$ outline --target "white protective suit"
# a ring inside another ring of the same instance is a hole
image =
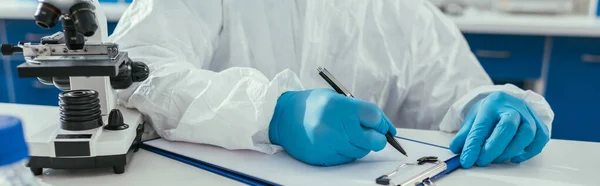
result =
[[[537,113],[544,122],[550,126],[554,114],[543,97],[531,91],[525,91],[511,85],[494,85],[477,60],[457,27],[428,1],[420,0],[224,0],[136,0],[123,15],[110,40],[117,43],[133,60],[147,63],[151,70],[150,78],[118,94],[121,104],[136,108],[149,117],[158,134],[168,140],[210,144],[229,149],[250,149],[267,153],[276,153],[281,147],[269,143],[268,128],[278,98],[284,91],[319,88],[332,88],[318,75],[317,66],[325,67],[358,98],[378,104],[397,127],[457,131],[470,105],[494,91],[505,91],[526,101]]]

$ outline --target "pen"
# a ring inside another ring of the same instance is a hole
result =
[[[354,98],[354,96],[346,89],[342,86],[340,82],[336,81],[338,80],[333,77],[333,75],[328,72],[325,68],[319,67],[316,69],[319,71],[319,75],[337,92],[346,96]],[[385,136],[386,136],[387,142],[394,147],[394,148],[407,157],[408,157],[407,153],[405,151],[401,146],[395,139],[389,131]]]

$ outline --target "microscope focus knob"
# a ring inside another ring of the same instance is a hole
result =
[[[109,113],[108,124],[103,128],[106,130],[110,130],[115,131],[128,129],[126,128],[130,127],[126,124],[124,122],[122,113],[118,109],[114,109]]]
[[[139,82],[143,81],[147,79],[149,75],[149,68],[145,63],[139,62],[132,62],[131,66],[132,70],[132,74],[131,74],[133,82]]]
[[[134,62],[130,60],[121,65],[119,68],[119,75],[115,76],[110,79],[112,87],[115,89],[126,89],[135,82],[139,82],[143,81],[147,79],[149,75],[149,69],[147,65],[141,62]]]

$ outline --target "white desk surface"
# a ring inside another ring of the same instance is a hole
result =
[[[471,169],[459,169],[437,181],[437,185],[471,185],[504,186],[521,185],[525,186],[536,185],[543,185],[547,186],[554,185],[568,186],[575,185],[598,185],[596,178],[600,161],[597,157],[600,153],[600,143],[594,143],[557,140],[551,140],[541,155],[520,164],[496,164],[486,167],[475,167]],[[45,182],[57,186],[96,185],[100,186],[109,185],[138,185],[142,186],[157,185],[243,185],[242,183],[178,162],[144,150],[140,150],[133,157],[124,174],[118,175],[112,174],[111,169],[97,170],[86,170],[81,172],[60,170],[45,170],[44,175],[38,176]],[[48,118],[56,118],[57,111],[55,107],[8,104],[0,103],[0,114],[9,114],[21,117],[24,123],[34,122]],[[399,134],[405,137],[443,146],[447,146],[454,135],[445,132],[406,129],[400,129]],[[36,130],[30,128],[26,126],[26,130]]]
[[[519,15],[505,14],[467,9],[465,15],[451,18],[463,32],[470,33],[484,33],[507,34],[538,35],[561,36],[577,36],[600,37],[600,18],[581,16],[559,15],[555,16],[549,15]],[[35,1],[22,2],[11,0],[0,0],[0,19],[33,19],[33,15],[37,4]],[[103,8],[109,21],[117,21],[121,16],[128,6],[127,4],[104,3]]]

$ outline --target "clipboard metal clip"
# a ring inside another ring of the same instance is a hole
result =
[[[436,184],[430,179],[443,172],[447,169],[447,165],[445,162],[437,160],[437,157],[424,157],[417,160],[417,163],[405,163],[397,167],[392,173],[378,177],[376,180],[376,183],[381,185],[396,186],[415,186],[420,185],[429,186],[433,186]],[[435,163],[436,165],[424,171],[420,174],[416,175],[405,181],[400,184],[395,184],[391,182],[391,177],[397,173],[403,167],[409,165],[422,165],[426,163]]]
[[[432,186],[436,184],[430,179],[433,177],[441,173],[447,169],[447,166],[445,162],[438,161],[437,165],[432,167],[425,171],[421,174],[415,176],[403,183],[398,186],[410,186],[422,184],[425,186]]]

